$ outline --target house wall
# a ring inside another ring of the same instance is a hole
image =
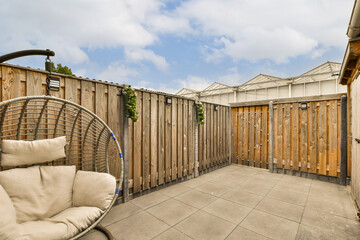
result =
[[[299,97],[303,97],[325,95],[341,93],[347,93],[347,87],[342,85],[337,84],[336,79],[331,80],[326,80],[318,82],[310,82],[287,85],[277,87],[265,88],[261,88],[254,90],[244,91],[244,90],[236,92],[236,99],[234,96],[234,92],[230,92],[221,94],[216,94],[212,95],[210,94],[203,96],[201,96],[199,100],[214,103],[223,104],[227,104],[236,102],[240,102],[255,101],[273,99],[282,98]]]
[[[349,142],[351,149],[351,173],[352,177],[351,182],[351,186],[353,197],[359,206],[360,200],[360,170],[359,172],[360,166],[360,144],[355,140],[356,138],[360,139],[360,109],[359,105],[360,99],[360,81],[358,76],[354,81],[351,82],[350,87],[350,107],[351,111],[350,118],[350,131],[349,136],[351,136],[351,140]]]

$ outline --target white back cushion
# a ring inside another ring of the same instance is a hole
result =
[[[4,240],[17,239],[18,233],[19,235],[18,226],[16,222],[16,217],[15,210],[11,201],[8,195],[5,191],[3,187],[0,184],[0,239]]]
[[[35,167],[13,169],[0,172],[0,183],[8,194],[13,204],[16,211],[16,217],[17,223],[22,223],[28,221],[40,220],[54,215],[62,211],[67,208],[71,207],[72,203],[72,189],[76,171],[75,166],[33,166]]]
[[[74,182],[73,191],[73,205],[76,207],[82,206],[95,207],[99,208],[103,210],[107,209],[111,202],[115,194],[116,186],[116,179],[111,175],[106,173],[102,173],[85,171],[77,171]]]
[[[1,166],[16,166],[30,164],[41,163],[55,160],[61,158],[65,157],[65,152],[64,147],[66,144],[66,136],[51,139],[36,140],[32,141],[14,140],[3,140],[1,143]]]

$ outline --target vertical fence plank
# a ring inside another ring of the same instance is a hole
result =
[[[194,147],[195,149],[194,142],[194,133],[195,135],[194,128],[194,121],[195,116],[194,111],[194,102],[190,100],[189,99],[188,112],[188,130],[189,128],[188,134],[188,138],[187,136],[188,142],[188,153],[189,159],[188,174],[193,174],[194,170]]]
[[[143,190],[146,190],[150,188],[150,177],[149,179],[150,171],[150,119],[150,93],[144,91],[143,96],[143,132],[142,130],[143,135],[142,139],[143,139],[142,143],[143,147],[142,158],[142,168]]]
[[[268,106],[262,106],[262,117],[261,136],[261,145],[262,143],[261,150],[261,167],[263,168],[267,168],[268,158]]]
[[[309,131],[310,143],[309,149],[310,159],[310,167],[309,172],[312,173],[317,173],[318,153],[318,140],[317,142],[318,136],[317,138],[318,130],[318,126],[317,119],[318,121],[317,106],[317,102],[312,102],[311,101],[310,106],[309,115],[310,113],[309,120],[310,118],[309,125],[310,133]]]
[[[291,151],[290,153],[291,139],[291,125],[290,123],[291,119],[290,110],[291,105],[289,104],[285,104],[284,107],[285,108],[284,111],[284,160],[285,160],[284,164],[284,168],[286,169],[290,169],[290,159]]]
[[[187,100],[183,100],[183,141],[183,172],[182,170],[183,176],[186,176],[188,173],[189,172],[188,167],[188,143],[189,129],[188,122],[189,117],[188,104],[189,101]]]
[[[336,100],[332,100],[327,103],[329,103],[328,120],[328,127],[329,131],[328,136],[329,154],[328,159],[329,157],[329,175],[332,176],[336,177],[337,175],[338,161],[338,153],[337,155],[338,148],[337,139],[338,141],[337,134],[338,136],[337,125],[338,127],[337,120],[337,102]]]
[[[299,167],[299,103],[293,103],[292,112],[292,125],[291,123],[292,129],[292,140],[291,138],[292,144],[291,158],[292,160],[292,169],[296,171],[298,171]]]
[[[159,95],[159,100],[158,105],[159,111],[158,116],[158,128],[159,126],[158,135],[158,142],[159,140],[158,149],[158,184],[160,185],[164,183],[165,177],[165,146],[164,148],[165,140],[165,123],[166,125],[165,118],[165,98],[163,95]]]
[[[308,155],[308,143],[307,145],[308,139],[307,135],[308,137],[307,117],[307,110],[299,110],[301,111],[300,116],[301,114],[301,131],[300,135],[301,149],[300,157],[301,163],[301,171],[306,172],[307,172],[308,166],[307,167]]]
[[[172,105],[174,104],[166,104],[165,107],[165,182],[167,182],[171,181],[171,177],[172,171],[171,173],[172,165]]]
[[[215,167],[218,163],[218,148],[219,144],[218,139],[218,129],[219,125],[218,122],[218,118],[219,106],[217,111],[214,111],[213,126],[213,132],[214,130],[213,139],[211,139],[215,142],[213,144],[214,148],[214,165]]]
[[[183,171],[183,144],[182,146],[183,140],[183,121],[182,123],[183,117],[183,101],[182,99],[178,99],[178,111],[177,118],[178,116],[177,134],[177,170],[178,178],[180,178],[184,175],[182,175]]]
[[[170,179],[175,180],[177,177],[177,107],[178,107],[176,98],[173,98],[172,103],[172,145],[172,157],[171,159],[172,163],[171,172],[172,178]]]
[[[237,132],[238,127],[237,114],[237,108],[232,108],[231,111],[232,124],[231,127],[231,162],[234,163],[238,163],[236,162],[237,156],[237,144],[236,144],[238,140],[237,141],[237,136],[238,130]]]
[[[319,119],[318,124],[319,136],[318,140],[319,146],[319,174],[326,175],[327,169],[327,118],[327,103],[326,101],[322,101],[321,103],[320,101],[319,112]]]
[[[254,148],[255,152],[254,153],[255,167],[260,167],[260,149],[261,129],[261,106],[256,106],[255,111],[255,130],[255,144]]]
[[[277,107],[277,123],[275,123],[277,126],[277,139],[276,143],[277,155],[277,168],[282,168],[283,160],[283,106],[282,104],[278,104]]]
[[[250,117],[249,122],[250,120],[249,127],[249,151],[250,149],[249,156],[249,166],[254,166],[254,155],[255,131],[255,107],[250,107]]]
[[[138,91],[137,94],[137,103],[139,115],[138,120],[133,124],[134,138],[133,136],[134,141],[133,148],[133,168],[134,172],[133,175],[133,192],[136,193],[140,191],[142,183],[141,182],[141,176],[142,154],[142,125],[143,113],[142,96],[142,92]]]
[[[249,109],[248,107],[244,107],[244,123],[243,127],[244,133],[244,147],[243,145],[244,161],[245,165],[250,165],[249,162]]]
[[[238,163],[244,164],[243,157],[243,150],[244,126],[244,122],[243,109],[242,107],[238,109],[238,132],[238,145],[237,152],[238,160],[237,164]]]
[[[158,165],[157,167],[158,161],[158,131],[159,133],[158,126],[158,118],[159,120],[158,111],[158,95],[153,93],[151,94],[150,111],[150,115],[151,113],[150,120],[150,140],[151,138],[150,145],[150,159],[151,157],[150,172],[151,172],[150,179],[151,187],[154,187],[158,185],[157,181]]]

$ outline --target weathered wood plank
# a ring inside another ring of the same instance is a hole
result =
[[[319,112],[318,130],[319,132],[318,136],[319,152],[319,174],[326,175],[327,171],[326,166],[327,168],[327,103],[326,101],[322,101],[321,103],[320,101]]]
[[[165,145],[164,147],[165,141],[165,124],[166,126],[165,119],[165,98],[163,95],[159,95],[159,104],[158,102],[159,110],[158,127],[159,127],[158,136],[159,143],[158,146],[158,169],[159,175],[158,184],[160,185],[164,183],[165,181]],[[169,145],[169,143],[166,144]]]
[[[249,127],[250,129],[249,120],[249,107],[244,107],[244,122],[243,129],[244,133],[243,148],[244,159],[243,164],[249,166]]]
[[[292,167],[293,170],[298,171],[299,167],[299,103],[293,103],[292,106],[292,124],[291,122],[292,130],[292,137],[291,142],[292,140],[292,149],[291,153]]]
[[[178,107],[177,100],[178,99],[174,98],[172,100],[172,129],[171,127],[172,133],[172,142],[171,140],[172,146],[172,155],[171,160],[172,164],[171,171],[171,178],[172,180],[176,180],[177,178],[177,147],[178,149],[177,142],[177,109]]]
[[[194,147],[195,149],[194,142],[194,133],[195,135],[194,129],[194,125],[195,119],[194,121],[195,116],[194,107],[194,102],[190,100],[189,99],[188,112],[188,120],[189,118],[188,125],[188,130],[189,128],[188,135],[188,150],[189,160],[189,164],[188,168],[189,170],[188,174],[193,174],[194,170]]]
[[[219,163],[218,160],[218,154],[217,156],[218,150],[218,145],[219,147],[218,138],[218,126],[219,128],[218,119],[219,108],[218,106],[218,110],[213,112],[213,130],[211,131],[214,131],[212,141],[213,139],[213,144],[214,150],[213,148],[214,161],[213,165],[215,166]]]
[[[42,95],[46,93],[43,92],[42,84],[43,80],[43,74],[37,72],[31,71],[27,70],[29,71],[26,71],[26,96],[38,95]]]
[[[318,122],[317,124],[318,119],[317,102],[312,102],[311,101],[310,106],[309,115],[310,113],[309,120],[309,127],[310,131],[309,135],[310,139],[309,151],[310,159],[310,167],[309,172],[312,173],[317,173],[317,167],[319,154],[318,156],[318,128]]]
[[[157,179],[158,169],[157,171],[158,165],[158,131],[159,133],[158,126],[158,95],[152,93],[150,97],[151,101],[150,102],[150,134],[150,166],[150,179],[151,187],[154,187],[158,185],[156,177]]]
[[[120,105],[123,102],[120,102],[120,97],[118,96],[119,92],[118,88],[114,86],[109,86],[108,91],[108,109],[109,107],[108,116],[108,124],[111,129],[115,135],[120,146],[121,146],[121,141],[120,143],[121,136],[121,132],[122,120],[120,123],[119,113],[122,111],[119,109],[122,109]],[[112,141],[109,147],[109,169],[111,174],[117,178],[115,179],[119,179],[121,172],[119,158],[116,146]]]
[[[2,66],[2,76],[1,101],[3,101],[14,98],[19,97],[20,97],[21,93],[20,88],[20,74],[21,70],[13,68]]]
[[[275,121],[275,123],[277,126],[277,139],[276,143],[277,155],[277,168],[282,168],[283,166],[283,104],[278,104],[277,107],[277,124]]]
[[[268,127],[268,106],[262,106],[262,117],[261,136],[261,145],[262,143],[261,150],[261,167],[263,168],[267,168],[268,158],[268,136],[269,132]]]
[[[183,171],[182,169],[183,176],[186,176],[188,173],[189,172],[188,167],[188,148],[189,124],[188,126],[189,120],[189,112],[188,107],[189,101],[187,100],[183,100],[183,117],[182,115],[183,121]]]
[[[133,140],[134,138],[133,151],[133,171],[134,169],[133,178],[133,193],[135,193],[140,192],[142,184],[140,180],[141,176],[142,154],[143,149],[142,148],[142,135],[143,137],[142,131],[143,111],[142,98],[142,94],[141,90],[136,92],[137,96],[137,103],[139,115],[137,122],[136,121],[133,125],[134,133]]]
[[[301,171],[306,172],[307,172],[308,168],[307,164],[308,160],[308,116],[308,110],[300,110],[301,120],[301,125],[300,140],[301,146],[300,144],[301,150],[300,154],[301,166]]]
[[[231,148],[231,162],[233,163],[237,163],[236,158],[237,160],[237,154],[238,150],[237,146],[236,142],[237,143],[238,126],[237,115],[237,108],[232,108],[231,111],[232,124],[231,125],[231,143],[232,141]]]
[[[142,143],[143,148],[142,157],[142,170],[143,190],[146,190],[150,188],[150,177],[149,179],[150,171],[150,160],[151,162],[150,155],[150,122],[151,118],[150,113],[150,93],[144,91],[143,96],[143,116],[142,114],[143,120],[143,129],[142,134],[143,132]]]
[[[338,115],[337,110],[337,100],[330,100],[332,101],[328,101],[329,105],[328,114],[328,130],[329,128],[328,137],[328,152],[329,150],[328,156],[329,172],[329,176],[332,176],[337,177],[338,163],[338,126],[337,119]]]
[[[255,107],[250,107],[250,111],[249,122],[250,120],[249,127],[249,151],[250,149],[249,156],[249,166],[254,166],[254,159],[255,135]]]
[[[291,126],[290,122],[291,120],[290,109],[291,105],[289,104],[285,104],[284,107],[285,107],[284,112],[284,158],[285,162],[284,167],[286,169],[290,169],[290,157],[291,153],[290,149],[291,143]]]
[[[177,172],[178,176],[176,177],[181,178],[183,175],[183,99],[178,99],[178,103],[177,124]]]
[[[260,153],[261,135],[261,106],[256,106],[255,111],[256,111],[255,114],[255,138],[254,155],[255,167],[259,167],[261,166],[260,164],[261,158]]]
[[[237,153],[238,159],[237,163],[240,164],[238,163],[244,164],[243,161],[243,153],[244,129],[244,113],[243,115],[244,108],[238,108],[238,136]]]
[[[96,91],[95,98],[96,105],[95,112],[103,121],[107,122],[107,118],[106,114],[107,104],[105,93],[106,85],[98,83],[97,83],[95,87]],[[76,82],[69,78],[65,78],[65,95],[66,99],[67,99],[71,101],[76,102]]]
[[[174,104],[166,104],[165,107],[165,182],[167,182],[171,181],[172,157],[172,105]]]

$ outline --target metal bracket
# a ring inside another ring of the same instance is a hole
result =
[[[360,143],[360,139],[356,138],[355,137],[355,141],[358,143]]]

